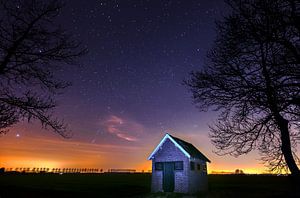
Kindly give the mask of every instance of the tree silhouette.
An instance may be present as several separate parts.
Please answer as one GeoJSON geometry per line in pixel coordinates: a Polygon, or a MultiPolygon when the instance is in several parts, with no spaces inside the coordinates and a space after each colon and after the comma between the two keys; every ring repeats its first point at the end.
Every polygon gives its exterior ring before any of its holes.
{"type": "Polygon", "coordinates": [[[53,117],[52,111],[55,106],[54,96],[60,93],[69,83],[59,80],[54,77],[54,71],[58,72],[60,69],[59,65],[66,63],[73,63],[75,58],[84,54],[86,50],[68,34],[59,28],[55,23],[55,18],[59,15],[62,5],[59,0],[47,1],[42,1],[32,0],[24,1],[14,0],[8,1],[4,0],[0,0],[0,133],[6,133],[9,127],[25,119],[29,121],[33,119],[39,120],[44,128],[51,128],[57,133],[65,137],[68,136],[65,125],[63,122],[53,117]]]}
{"type": "Polygon", "coordinates": [[[254,149],[258,149],[266,165],[274,171],[279,171],[287,167],[293,175],[299,175],[300,172],[296,162],[300,159],[296,156],[295,149],[300,135],[299,131],[300,111],[300,52],[299,48],[300,44],[300,2],[293,0],[268,0],[264,1],[254,0],[227,0],[228,4],[231,8],[231,13],[221,21],[217,22],[217,38],[212,49],[208,54],[208,62],[201,71],[193,72],[190,79],[186,81],[192,93],[196,106],[205,111],[211,108],[220,112],[219,117],[214,126],[210,126],[211,131],[210,135],[213,143],[217,149],[217,154],[230,154],[236,156],[248,153],[254,149]]]}
{"type": "Polygon", "coordinates": [[[244,174],[243,170],[239,169],[236,169],[235,172],[235,174],[242,175],[244,174]]]}

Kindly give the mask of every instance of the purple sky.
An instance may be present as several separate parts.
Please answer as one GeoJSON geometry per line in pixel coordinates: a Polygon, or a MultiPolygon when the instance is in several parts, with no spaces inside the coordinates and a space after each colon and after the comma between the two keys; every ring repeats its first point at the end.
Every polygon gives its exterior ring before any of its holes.
{"type": "MultiPolygon", "coordinates": [[[[55,142],[40,142],[41,146],[34,146],[34,150],[43,152],[44,147],[55,149],[55,145],[66,143],[69,147],[62,146],[56,149],[63,149],[44,156],[54,161],[61,160],[72,151],[77,152],[76,145],[90,145],[86,152],[95,149],[99,149],[99,153],[104,150],[103,145],[115,145],[121,148],[108,152],[106,159],[98,162],[92,166],[112,167],[113,163],[103,163],[114,155],[124,157],[128,156],[119,150],[126,148],[135,148],[126,152],[133,156],[131,163],[122,166],[141,167],[146,160],[147,156],[167,131],[191,142],[208,156],[216,165],[210,165],[216,169],[229,169],[257,166],[256,155],[241,158],[234,164],[230,157],[219,157],[212,153],[213,147],[209,142],[207,125],[215,119],[217,114],[212,112],[200,112],[193,106],[190,93],[182,84],[183,80],[188,77],[191,71],[200,69],[205,63],[206,52],[211,48],[215,35],[215,20],[226,14],[226,7],[223,1],[217,0],[181,0],[175,1],[147,0],[143,1],[127,0],[91,0],[87,1],[77,0],[68,0],[57,22],[88,47],[89,53],[79,60],[79,66],[65,66],[56,73],[57,77],[72,82],[73,86],[57,98],[59,105],[56,110],[56,114],[67,122],[73,134],[72,140],[65,140],[48,132],[40,131],[40,127],[36,122],[31,125],[23,124],[16,126],[8,136],[2,139],[7,145],[2,146],[4,151],[12,146],[7,140],[18,141],[24,137],[31,140],[46,137],[55,142]],[[227,167],[226,163],[233,165],[227,167]]],[[[72,166],[72,161],[78,160],[79,156],[74,155],[67,166],[72,166]]],[[[34,144],[19,143],[29,148],[34,144]]],[[[14,155],[19,156],[18,151],[16,147],[14,155]]],[[[44,160],[40,155],[34,159],[44,160]]],[[[89,158],[93,159],[93,151],[89,158]]]]}

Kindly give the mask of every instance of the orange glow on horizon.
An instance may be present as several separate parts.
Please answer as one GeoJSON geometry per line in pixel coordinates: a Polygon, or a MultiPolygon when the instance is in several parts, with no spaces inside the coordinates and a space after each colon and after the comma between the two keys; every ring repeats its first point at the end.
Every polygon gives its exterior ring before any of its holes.
{"type": "MultiPolygon", "coordinates": [[[[160,140],[159,134],[151,139],[145,137],[141,144],[120,144],[112,142],[103,144],[89,143],[72,139],[63,139],[57,136],[52,136],[47,133],[43,136],[39,133],[26,133],[16,136],[17,132],[12,132],[0,138],[0,167],[11,168],[73,168],[96,168],[105,171],[109,169],[134,169],[138,172],[142,171],[147,172],[151,169],[151,161],[147,160],[148,156],[160,140]]],[[[200,145],[199,149],[213,162],[208,164],[208,173],[233,172],[238,168],[247,174],[259,174],[267,172],[265,167],[257,161],[257,155],[249,155],[236,158],[228,156],[224,156],[220,157],[212,154],[211,149],[208,145],[204,145],[209,141],[203,137],[197,137],[189,138],[181,137],[191,142],[196,146],[200,145]]]]}
{"type": "Polygon", "coordinates": [[[31,159],[27,157],[28,158],[18,158],[10,157],[12,158],[6,157],[5,157],[1,159],[6,160],[0,164],[5,166],[3,167],[10,168],[14,168],[12,169],[19,168],[50,168],[50,169],[54,168],[61,167],[61,163],[59,162],[43,160],[44,159],[31,159]]]}
{"type": "Polygon", "coordinates": [[[139,165],[137,165],[136,170],[140,172],[140,171],[149,172],[150,171],[151,173],[152,169],[152,162],[150,161],[145,161],[145,162],[139,165]]]}
{"type": "MultiPolygon", "coordinates": [[[[258,169],[252,168],[248,168],[250,169],[239,169],[242,170],[244,174],[267,174],[270,173],[265,170],[258,169]]],[[[230,169],[226,170],[226,169],[224,170],[212,170],[207,173],[210,174],[235,174],[235,170],[237,169],[230,169]]]]}
{"type": "Polygon", "coordinates": [[[6,136],[1,136],[0,153],[0,167],[11,168],[15,169],[16,168],[99,168],[105,170],[112,168],[126,168],[135,169],[138,171],[144,170],[145,172],[151,169],[150,161],[146,161],[147,153],[150,151],[129,145],[103,144],[95,144],[61,139],[43,138],[22,137],[6,136]],[[138,160],[137,157],[141,158],[146,160],[138,160]]]}
{"type": "Polygon", "coordinates": [[[263,165],[259,164],[250,166],[243,166],[233,165],[229,166],[226,164],[216,164],[214,165],[208,165],[208,173],[211,174],[229,173],[234,173],[237,169],[241,170],[246,174],[262,174],[269,173],[267,169],[263,165]]]}

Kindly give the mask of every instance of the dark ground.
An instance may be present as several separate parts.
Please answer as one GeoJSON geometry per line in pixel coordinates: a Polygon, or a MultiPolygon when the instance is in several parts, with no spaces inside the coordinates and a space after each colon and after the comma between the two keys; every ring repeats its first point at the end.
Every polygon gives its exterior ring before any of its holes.
{"type": "MultiPolygon", "coordinates": [[[[65,174],[61,175],[57,174],[11,174],[7,173],[0,175],[0,198],[23,197],[21,198],[62,197],[66,198],[73,197],[82,197],[86,198],[93,197],[146,197],[150,198],[155,197],[197,197],[178,194],[166,194],[162,193],[154,194],[150,194],[151,178],[151,174],[65,174]]],[[[289,177],[283,176],[237,175],[209,175],[209,192],[197,195],[199,197],[245,197],[300,197],[300,193],[295,192],[300,186],[293,186],[290,181],[289,177]]]]}

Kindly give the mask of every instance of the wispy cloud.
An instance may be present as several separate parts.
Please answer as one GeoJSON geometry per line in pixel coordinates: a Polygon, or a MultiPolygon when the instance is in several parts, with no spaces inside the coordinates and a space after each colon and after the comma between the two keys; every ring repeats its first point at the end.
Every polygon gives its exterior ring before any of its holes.
{"type": "Polygon", "coordinates": [[[140,124],[135,121],[119,117],[115,115],[111,115],[104,121],[102,123],[107,132],[121,139],[132,142],[138,141],[140,137],[143,133],[144,131],[144,127],[140,124]]]}

